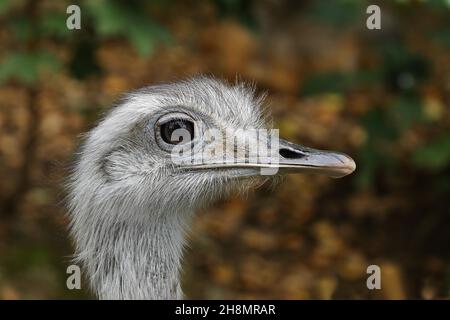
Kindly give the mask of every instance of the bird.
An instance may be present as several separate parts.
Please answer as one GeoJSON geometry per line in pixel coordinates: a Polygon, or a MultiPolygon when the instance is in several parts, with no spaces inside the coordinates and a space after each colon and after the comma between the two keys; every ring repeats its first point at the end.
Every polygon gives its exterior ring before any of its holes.
{"type": "Polygon", "coordinates": [[[84,137],[67,182],[69,232],[74,244],[73,262],[82,267],[90,288],[98,299],[184,299],[180,279],[182,257],[187,243],[186,236],[196,211],[237,190],[249,190],[267,179],[289,173],[308,172],[340,177],[350,174],[357,168],[353,159],[344,153],[312,149],[281,139],[276,140],[277,149],[268,156],[275,161],[259,162],[245,157],[249,145],[243,143],[224,150],[227,156],[233,153],[234,161],[222,161],[225,157],[194,147],[200,145],[220,144],[219,140],[205,138],[205,128],[214,129],[218,132],[234,132],[234,142],[248,139],[247,131],[270,129],[267,110],[263,106],[265,97],[256,94],[255,86],[238,81],[231,83],[208,76],[197,76],[169,83],[151,85],[125,94],[84,137]],[[202,161],[174,161],[173,150],[181,145],[189,156],[202,154],[202,161]],[[263,174],[263,169],[274,169],[273,174],[263,174]],[[180,131],[190,134],[182,137],[173,133],[180,131]]]}

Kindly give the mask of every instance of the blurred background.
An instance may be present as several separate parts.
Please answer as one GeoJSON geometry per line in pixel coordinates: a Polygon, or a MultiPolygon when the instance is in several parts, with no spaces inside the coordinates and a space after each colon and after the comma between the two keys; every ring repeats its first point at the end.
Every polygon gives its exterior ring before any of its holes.
{"type": "Polygon", "coordinates": [[[282,137],[313,147],[340,150],[352,156],[358,164],[355,174],[340,180],[304,175],[289,176],[279,186],[264,185],[246,198],[231,198],[198,215],[194,222],[190,247],[185,258],[184,290],[188,298],[357,299],[450,298],[450,2],[442,0],[414,1],[358,1],[344,0],[274,1],[215,0],[211,1],[50,1],[0,0],[0,299],[92,298],[87,289],[70,291],[65,287],[66,271],[73,249],[66,230],[63,183],[78,143],[80,133],[87,131],[124,91],[156,83],[171,81],[202,73],[234,81],[238,75],[243,80],[256,82],[258,91],[269,93],[267,101],[282,137]],[[372,264],[380,265],[382,272],[382,290],[368,290],[366,268],[372,264]],[[81,7],[81,30],[68,30],[66,9],[72,3],[81,7]],[[381,30],[368,30],[366,9],[372,3],[381,7],[381,30]]]}

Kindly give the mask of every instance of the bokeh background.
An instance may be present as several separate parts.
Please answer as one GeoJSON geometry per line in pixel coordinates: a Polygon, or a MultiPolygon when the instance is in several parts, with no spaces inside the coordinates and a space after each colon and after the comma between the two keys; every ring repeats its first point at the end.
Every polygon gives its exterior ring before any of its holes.
{"type": "Polygon", "coordinates": [[[289,176],[279,186],[264,185],[244,199],[236,197],[222,201],[195,219],[183,277],[184,289],[188,298],[368,299],[442,299],[450,296],[450,1],[410,1],[273,1],[216,0],[212,1],[50,1],[0,0],[0,299],[57,298],[92,298],[87,290],[66,290],[65,282],[72,246],[67,236],[62,184],[79,141],[79,134],[88,130],[123,92],[150,84],[175,80],[202,73],[234,81],[236,77],[257,83],[258,91],[268,93],[268,103],[281,136],[309,146],[343,151],[355,158],[358,165],[356,173],[340,180],[304,175],[289,176]],[[382,290],[369,291],[366,287],[366,267],[373,263],[382,268],[382,290]],[[66,7],[77,3],[81,9],[81,30],[67,30],[66,25],[66,7]],[[381,8],[382,30],[366,29],[368,4],[378,4],[381,8]]]}

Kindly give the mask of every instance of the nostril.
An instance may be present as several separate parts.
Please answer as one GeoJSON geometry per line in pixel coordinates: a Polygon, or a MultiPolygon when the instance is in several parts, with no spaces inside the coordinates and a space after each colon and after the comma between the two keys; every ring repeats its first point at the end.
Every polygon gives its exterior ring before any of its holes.
{"type": "Polygon", "coordinates": [[[283,158],[290,159],[297,159],[305,157],[305,154],[304,154],[300,152],[293,151],[289,149],[281,149],[280,148],[279,153],[283,158]]]}

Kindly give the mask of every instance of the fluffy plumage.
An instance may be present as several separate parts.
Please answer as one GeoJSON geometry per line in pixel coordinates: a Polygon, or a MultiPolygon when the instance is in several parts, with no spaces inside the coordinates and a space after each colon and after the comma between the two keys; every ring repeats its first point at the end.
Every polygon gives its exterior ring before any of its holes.
{"type": "MultiPolygon", "coordinates": [[[[333,177],[341,177],[355,171],[355,162],[345,154],[308,148],[283,140],[277,140],[277,146],[269,157],[276,162],[265,163],[241,157],[234,162],[224,164],[219,161],[224,155],[209,154],[204,165],[182,165],[172,160],[169,149],[174,147],[172,142],[164,142],[162,136],[164,121],[168,116],[178,125],[179,117],[188,118],[192,126],[213,129],[223,132],[265,128],[265,118],[261,108],[261,99],[255,98],[253,89],[240,83],[232,86],[210,78],[201,77],[177,83],[147,87],[126,95],[86,137],[69,182],[69,207],[70,231],[76,246],[76,262],[84,266],[91,287],[101,299],[173,299],[182,297],[179,281],[179,274],[186,229],[195,210],[238,188],[245,190],[261,181],[262,167],[287,172],[309,172],[326,174],[333,177]]],[[[246,146],[250,135],[241,131],[233,134],[233,141],[241,142],[225,150],[226,154],[247,154],[250,148],[246,146]]],[[[208,141],[200,128],[188,146],[203,145],[222,145],[220,141],[208,141]]],[[[267,145],[271,140],[266,137],[263,142],[267,145]]],[[[195,148],[190,149],[196,154],[195,148]]]]}
{"type": "Polygon", "coordinates": [[[242,84],[232,86],[210,78],[201,77],[180,82],[147,87],[127,94],[86,137],[79,153],[79,157],[69,182],[70,231],[76,246],[76,262],[84,265],[91,287],[99,298],[108,299],[170,299],[182,297],[179,281],[179,272],[184,242],[184,233],[194,211],[200,206],[208,204],[236,187],[246,188],[254,183],[254,179],[238,179],[225,170],[194,172],[180,172],[155,142],[153,124],[160,115],[167,112],[183,112],[201,119],[206,125],[221,129],[229,128],[244,129],[265,127],[266,120],[261,110],[261,99],[255,97],[253,88],[242,84]]]}

